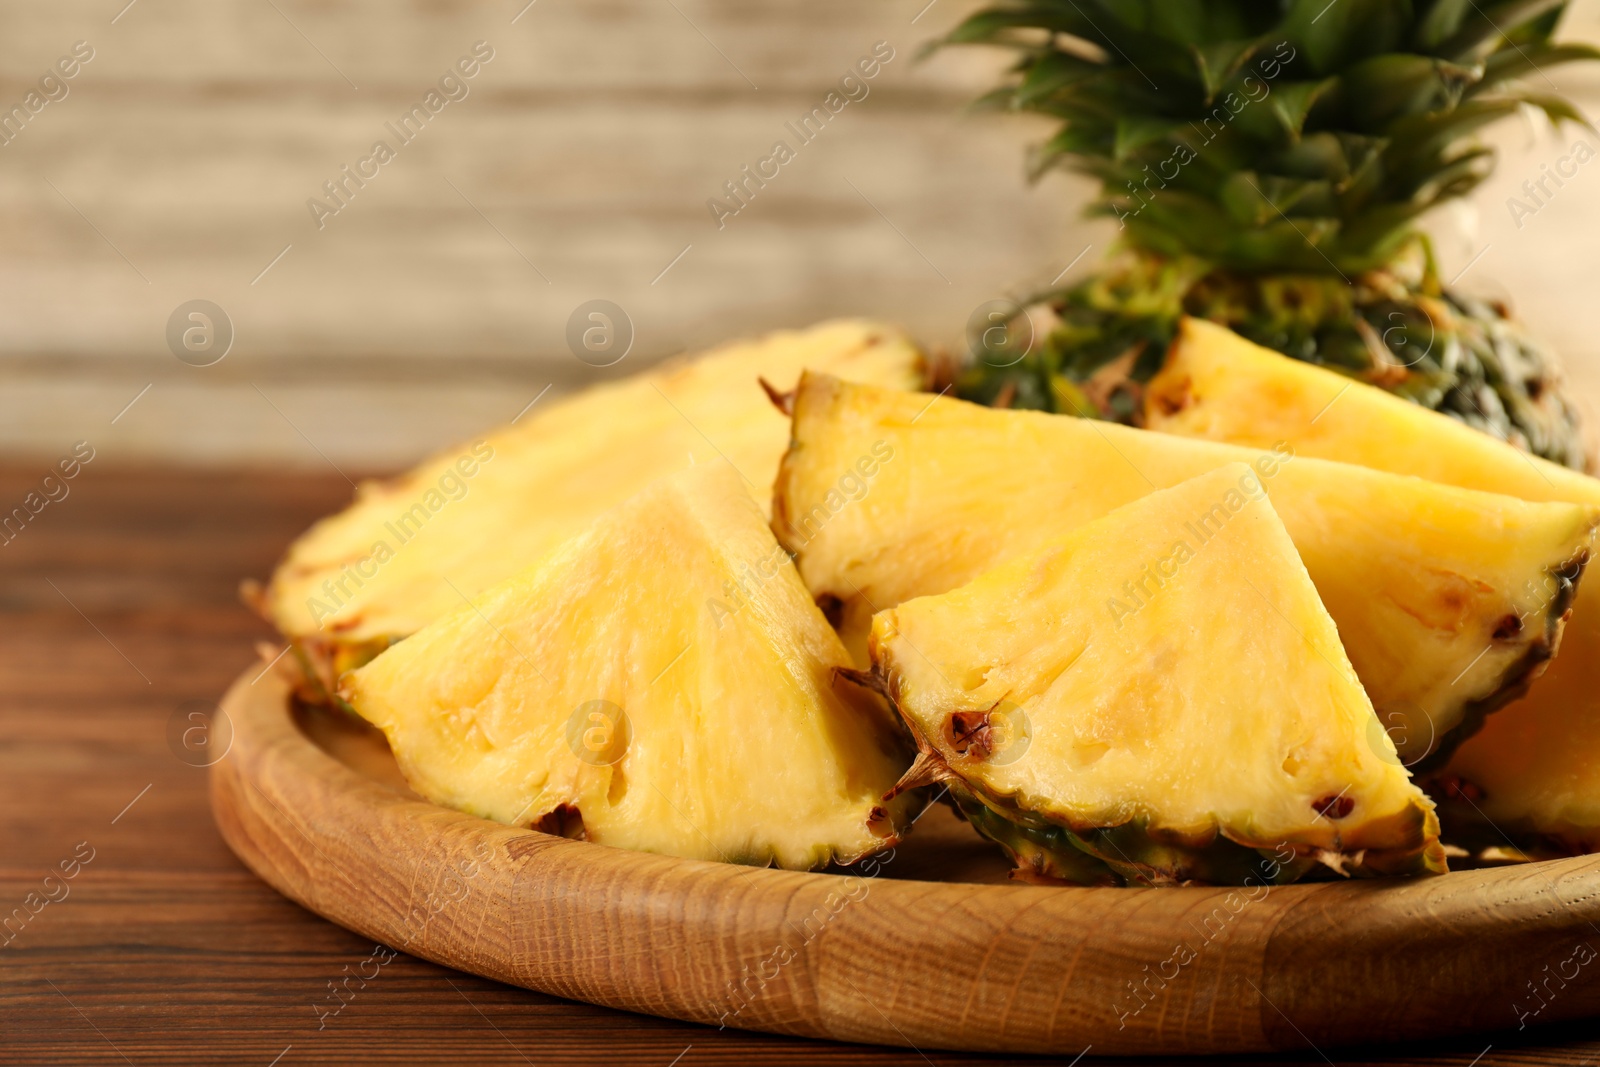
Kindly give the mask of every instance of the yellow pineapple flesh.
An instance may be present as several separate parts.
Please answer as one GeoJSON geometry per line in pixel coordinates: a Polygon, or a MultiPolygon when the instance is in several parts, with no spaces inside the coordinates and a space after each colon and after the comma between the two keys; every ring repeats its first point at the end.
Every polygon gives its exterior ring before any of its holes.
{"type": "MultiPolygon", "coordinates": [[[[1249,462],[1285,524],[1340,634],[1349,657],[1408,765],[1445,751],[1495,706],[1516,695],[1552,653],[1561,632],[1562,610],[1540,599],[1550,581],[1571,584],[1584,563],[1600,508],[1560,503],[1537,504],[1294,455],[1291,448],[1262,452],[1059,415],[1003,410],[806,374],[794,398],[792,442],[775,487],[773,525],[810,589],[859,649],[866,617],[915,597],[947,592],[995,565],[1161,488],[1234,462],[1249,462]]],[[[1126,598],[1142,602],[1159,593],[1160,577],[1152,573],[1127,577],[1126,598]]],[[[1202,532],[1217,516],[1196,519],[1202,532]]]]}
{"type": "Polygon", "coordinates": [[[1224,327],[1205,320],[1185,318],[1162,368],[1145,387],[1143,426],[1158,432],[1263,448],[1287,441],[1300,454],[1419,477],[1440,483],[1539,501],[1600,503],[1600,481],[1572,469],[1531,455],[1472,427],[1363,382],[1258,346],[1224,327]]]}
{"type": "Polygon", "coordinates": [[[891,844],[913,814],[914,796],[882,799],[910,762],[903,733],[883,703],[834,676],[849,660],[737,475],[720,459],[665,478],[611,511],[531,567],[427,625],[346,677],[342,695],[358,713],[383,730],[410,785],[429,800],[505,823],[531,826],[604,844],[690,858],[800,869],[853,860],[891,844]]]}
{"type": "Polygon", "coordinates": [[[1028,874],[1066,880],[1164,885],[1194,882],[1285,882],[1321,862],[1343,874],[1443,873],[1445,864],[1432,804],[1410,780],[1346,657],[1335,628],[1272,505],[1252,490],[1257,474],[1243,463],[1229,463],[1171,488],[1154,492],[1025,553],[946,594],[917,598],[874,616],[869,649],[879,682],[918,738],[921,755],[907,782],[945,781],[979,829],[995,835],[1028,874]],[[1153,567],[1163,577],[1159,592],[1140,608],[1129,604],[1122,585],[1153,567]],[[1221,504],[1228,517],[1208,538],[1197,537],[1195,523],[1221,504]]]}
{"type": "Polygon", "coordinates": [[[363,483],[351,507],[319,522],[292,545],[266,591],[264,608],[275,625],[324,668],[324,682],[332,682],[330,661],[359,662],[462,605],[462,601],[523,568],[652,481],[692,462],[729,461],[763,503],[787,439],[787,422],[771,405],[757,380],[764,378],[777,389],[791,388],[803,367],[815,367],[858,380],[914,389],[920,382],[921,355],[906,337],[891,328],[867,322],[840,321],[725,346],[694,360],[675,362],[650,373],[589,389],[567,399],[545,401],[508,427],[438,456],[399,478],[363,483]]]}
{"type": "MultiPolygon", "coordinates": [[[[1531,500],[1600,505],[1600,480],[1529,455],[1483,433],[1373,387],[1265,350],[1212,323],[1186,320],[1162,370],[1151,381],[1146,395],[1145,424],[1163,432],[1255,445],[1268,441],[1289,441],[1298,452],[1531,500]]],[[[1525,697],[1491,717],[1480,734],[1464,743],[1444,771],[1467,782],[1466,791],[1453,790],[1458,805],[1511,833],[1542,835],[1571,850],[1600,848],[1600,625],[1600,587],[1582,583],[1574,598],[1555,582],[1533,590],[1535,603],[1548,600],[1552,611],[1572,607],[1559,655],[1525,697]]]]}

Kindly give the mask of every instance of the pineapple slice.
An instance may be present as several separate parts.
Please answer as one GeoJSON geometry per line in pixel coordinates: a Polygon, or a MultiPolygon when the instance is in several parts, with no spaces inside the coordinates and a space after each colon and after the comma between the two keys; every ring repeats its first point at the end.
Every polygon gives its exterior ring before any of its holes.
{"type": "MultiPolygon", "coordinates": [[[[866,616],[918,596],[948,592],[994,565],[1141,497],[1233,461],[1249,462],[1274,503],[1342,636],[1348,654],[1408,765],[1444,752],[1494,707],[1520,693],[1533,672],[1552,654],[1562,626],[1565,599],[1544,597],[1551,584],[1568,589],[1585,561],[1600,508],[1556,503],[1534,504],[1294,455],[1290,448],[1263,453],[1060,415],[1000,410],[806,374],[793,400],[794,436],[777,481],[773,524],[814,595],[855,641],[866,616]]],[[[1126,577],[1128,599],[1148,600],[1161,579],[1154,572],[1126,577]]],[[[1210,514],[1194,520],[1202,533],[1219,520],[1210,514]]]]}
{"type": "Polygon", "coordinates": [[[911,761],[902,734],[885,706],[833,677],[849,660],[735,473],[719,460],[667,477],[603,516],[539,563],[430,624],[346,677],[342,694],[358,713],[383,730],[407,779],[420,794],[438,803],[509,824],[529,825],[614,846],[692,858],[801,869],[854,860],[889,845],[907,824],[914,798],[882,799],[911,761]]]}
{"type": "MultiPolygon", "coordinates": [[[[1154,430],[1249,444],[1287,440],[1298,452],[1531,500],[1600,504],[1600,480],[1529,455],[1470,427],[1333,372],[1283,357],[1210,323],[1188,320],[1146,395],[1146,422],[1154,430]]],[[[1457,793],[1456,805],[1510,831],[1546,835],[1570,850],[1600,849],[1600,744],[1594,731],[1600,716],[1600,587],[1584,582],[1577,593],[1559,655],[1529,695],[1489,719],[1481,733],[1463,744],[1445,771],[1477,788],[1457,793]]],[[[1570,591],[1554,583],[1533,589],[1535,604],[1547,599],[1550,612],[1567,606],[1570,591]]]]}
{"type": "Polygon", "coordinates": [[[1600,504],[1600,480],[1521,451],[1479,430],[1360,381],[1265,349],[1212,322],[1186,317],[1160,371],[1145,387],[1144,424],[1153,431],[1263,448],[1287,441],[1299,455],[1333,460],[1527,500],[1600,504]]]}
{"type": "Polygon", "coordinates": [[[691,462],[726,458],[763,500],[787,440],[787,426],[763,396],[758,377],[787,389],[808,366],[854,379],[913,389],[920,383],[921,355],[900,332],[868,322],[842,321],[722,347],[695,361],[675,362],[649,374],[590,389],[563,401],[547,401],[518,422],[468,446],[444,453],[397,479],[364,483],[351,507],[318,523],[293,544],[271,580],[262,605],[270,620],[300,648],[306,668],[330,688],[338,673],[364,662],[393,642],[461,606],[457,588],[471,596],[518,571],[657,478],[691,462]]]}
{"type": "Polygon", "coordinates": [[[1244,463],[1228,463],[1169,489],[1158,490],[1005,563],[952,592],[915,599],[874,616],[869,644],[876,678],[916,736],[922,753],[904,785],[943,780],[979,830],[997,838],[1026,873],[1071,881],[1158,884],[1292,881],[1319,860],[1345,874],[1443,873],[1445,864],[1432,803],[1413,785],[1377,719],[1283,524],[1264,497],[1250,494],[1257,474],[1244,463]],[[1131,603],[1123,585],[1157,573],[1155,591],[1141,607],[1131,603]],[[1226,519],[1204,538],[1195,524],[1220,506],[1226,519]]]}

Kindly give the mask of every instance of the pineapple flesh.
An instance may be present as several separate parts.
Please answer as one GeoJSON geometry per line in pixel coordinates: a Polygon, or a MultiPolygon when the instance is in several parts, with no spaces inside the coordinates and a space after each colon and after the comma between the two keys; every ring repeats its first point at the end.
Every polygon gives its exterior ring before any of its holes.
{"type": "Polygon", "coordinates": [[[1337,632],[1271,503],[1250,491],[1258,476],[1244,463],[1229,463],[1170,488],[1158,490],[1026,553],[945,594],[914,599],[874,616],[869,647],[877,679],[917,738],[921,755],[906,784],[943,780],[976,828],[1001,842],[1027,875],[1095,884],[1269,883],[1291,881],[1320,862],[1343,874],[1443,873],[1445,864],[1432,803],[1411,782],[1342,649],[1337,632]],[[1142,608],[1130,605],[1122,585],[1155,567],[1164,585],[1142,608]],[[1243,501],[1207,540],[1197,538],[1195,521],[1236,496],[1243,501]]]}
{"type": "Polygon", "coordinates": [[[356,711],[383,731],[412,788],[437,803],[509,824],[530,826],[603,844],[688,858],[802,869],[855,860],[892,843],[914,813],[915,794],[883,799],[911,761],[903,733],[881,701],[834,677],[847,655],[771,534],[761,509],[725,462],[717,461],[670,475],[614,509],[536,564],[433,622],[346,677],[342,695],[356,711]]]}
{"type": "MultiPolygon", "coordinates": [[[[851,383],[808,372],[794,396],[792,441],[775,486],[773,525],[819,603],[839,622],[859,660],[866,617],[918,596],[942,593],[969,582],[983,571],[1154,491],[1236,461],[1249,463],[1279,513],[1344,641],[1347,653],[1409,767],[1429,756],[1436,762],[1491,709],[1518,695],[1552,653],[1561,632],[1565,606],[1542,597],[1551,581],[1569,588],[1585,562],[1600,508],[1564,503],[1531,503],[1294,455],[1289,447],[1263,452],[1042,412],[992,410],[964,402],[851,383]]],[[[1160,594],[1162,575],[1144,572],[1125,578],[1128,601],[1142,603],[1160,594]]],[[[1196,517],[1199,534],[1211,532],[1218,516],[1196,517]]]]}
{"type": "Polygon", "coordinates": [[[673,363],[647,374],[592,388],[564,401],[549,401],[479,442],[442,454],[397,479],[363,483],[351,507],[319,522],[292,545],[266,591],[263,607],[270,620],[294,642],[307,673],[327,692],[337,676],[462,605],[462,599],[514,574],[656,479],[691,461],[729,460],[763,502],[786,441],[787,426],[762,393],[758,378],[789,389],[805,366],[823,369],[858,380],[914,389],[921,381],[921,356],[907,338],[893,329],[866,322],[842,321],[725,346],[695,360],[673,363]]]}
{"type": "Polygon", "coordinates": [[[1144,397],[1142,426],[1153,431],[1264,448],[1286,440],[1299,454],[1425,478],[1431,481],[1537,501],[1600,503],[1600,481],[1568,467],[1531,456],[1461,422],[1436,418],[1433,412],[1343,374],[1296,361],[1251,342],[1224,327],[1196,318],[1184,318],[1160,371],[1150,381],[1144,397]]]}
{"type": "MultiPolygon", "coordinates": [[[[1500,441],[1337,374],[1288,360],[1210,323],[1186,321],[1162,371],[1152,380],[1145,407],[1145,424],[1160,431],[1250,445],[1287,439],[1298,452],[1534,501],[1563,501],[1600,506],[1600,480],[1525,454],[1500,441]]],[[[1445,772],[1468,783],[1451,806],[1518,835],[1537,835],[1566,850],[1590,851],[1600,846],[1600,677],[1600,588],[1584,582],[1571,603],[1572,616],[1562,640],[1562,651],[1526,697],[1490,718],[1481,733],[1462,745],[1445,772]]],[[[1538,591],[1555,606],[1567,606],[1570,592],[1551,583],[1538,591]]]]}

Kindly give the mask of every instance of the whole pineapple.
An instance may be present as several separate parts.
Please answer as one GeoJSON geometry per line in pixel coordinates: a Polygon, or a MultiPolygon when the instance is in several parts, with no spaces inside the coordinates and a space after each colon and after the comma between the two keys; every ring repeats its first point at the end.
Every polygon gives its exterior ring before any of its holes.
{"type": "Polygon", "coordinates": [[[955,379],[958,394],[984,403],[1136,419],[1142,383],[1156,370],[1182,313],[1219,321],[1264,346],[1356,376],[1557,462],[1582,469],[1586,455],[1574,405],[1562,394],[1556,358],[1520,330],[1503,307],[1444,289],[1417,218],[1437,203],[1467,193],[1490,173],[1495,152],[1475,141],[1477,129],[1531,105],[1555,122],[1583,120],[1572,103],[1524,83],[1551,64],[1600,58],[1590,45],[1551,43],[1565,3],[1516,0],[1004,0],[971,16],[939,44],[1000,44],[1020,55],[1006,84],[983,98],[987,105],[1049,114],[1062,126],[1030,161],[1035,177],[1059,166],[1087,173],[1103,182],[1089,212],[1119,220],[1120,251],[1092,278],[1031,298],[1035,318],[1053,319],[1043,337],[1019,353],[1021,330],[973,329],[975,359],[955,379]]]}

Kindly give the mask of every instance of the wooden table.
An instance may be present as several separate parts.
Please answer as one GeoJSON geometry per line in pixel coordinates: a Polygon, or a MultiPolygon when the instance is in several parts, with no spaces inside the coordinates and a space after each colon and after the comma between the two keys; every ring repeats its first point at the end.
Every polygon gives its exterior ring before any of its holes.
{"type": "MultiPolygon", "coordinates": [[[[169,722],[188,702],[214,700],[272,634],[236,600],[238,578],[265,575],[288,538],[350,495],[340,477],[131,470],[96,464],[0,551],[0,919],[46,889],[57,898],[0,938],[0,1064],[301,1064],[312,1063],[633,1064],[690,1067],[712,1064],[954,1064],[1002,1061],[940,1052],[836,1045],[704,1028],[544,997],[398,955],[336,1015],[318,1021],[331,982],[369,957],[374,946],[278,897],[231,856],[211,825],[203,771],[178,760],[167,742],[169,722]],[[49,869],[92,852],[72,880],[43,883],[49,869]]],[[[1429,1048],[1328,1052],[1338,1064],[1592,1064],[1600,1061],[1600,1024],[1583,1024],[1451,1041],[1429,1048]]],[[[20,501],[45,472],[42,466],[0,469],[0,512],[20,501]]],[[[1258,1063],[1323,1063],[1310,1049],[1304,1057],[1268,1057],[1258,1063]]]]}

